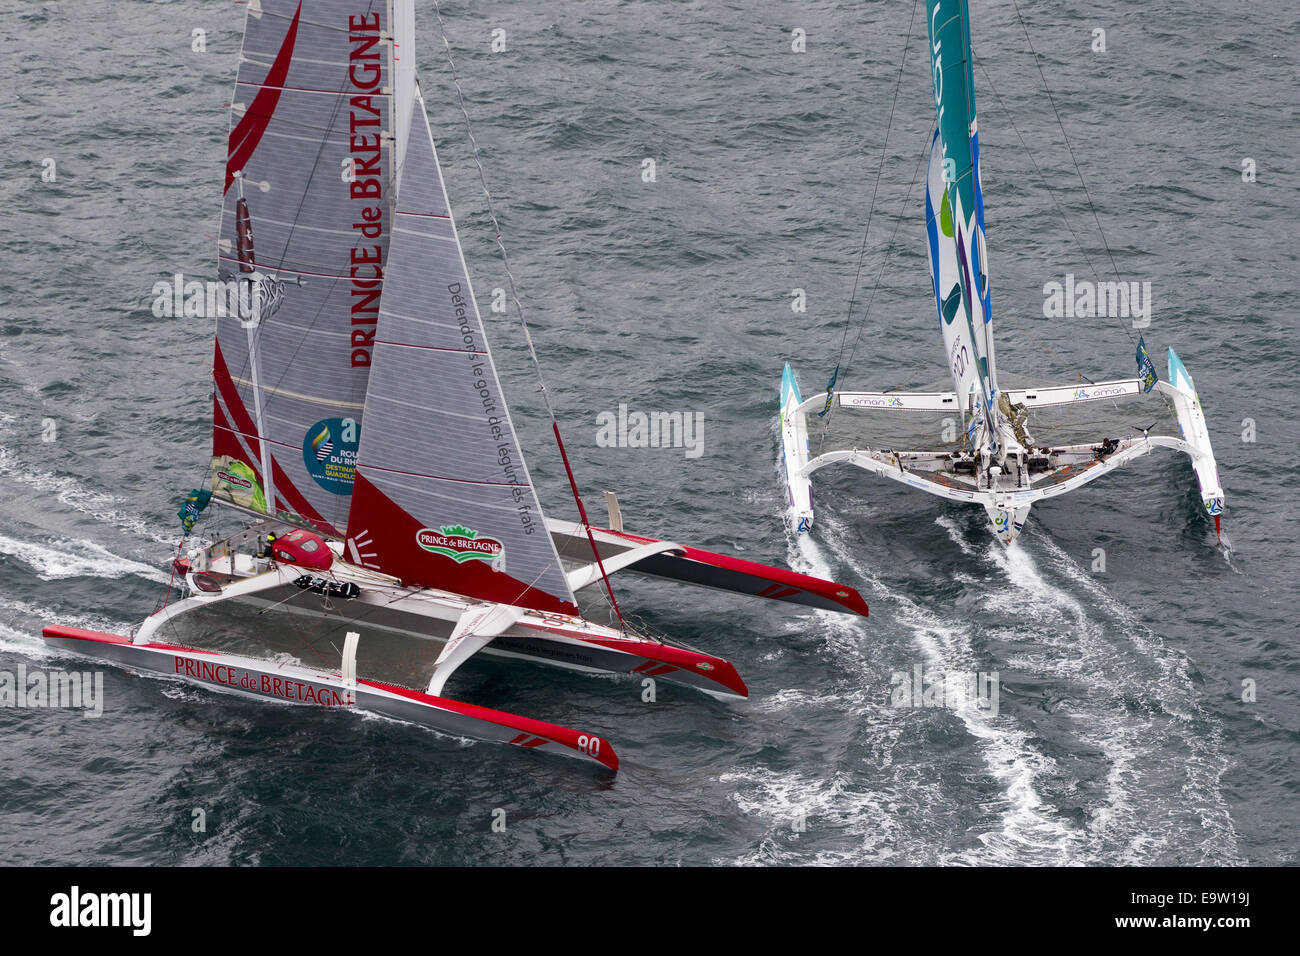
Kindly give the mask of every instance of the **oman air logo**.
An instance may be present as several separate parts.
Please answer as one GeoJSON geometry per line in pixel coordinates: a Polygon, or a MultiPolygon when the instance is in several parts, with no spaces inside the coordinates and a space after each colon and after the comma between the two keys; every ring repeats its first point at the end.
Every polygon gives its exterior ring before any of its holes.
{"type": "Polygon", "coordinates": [[[441,527],[438,532],[428,528],[421,528],[416,535],[416,543],[424,550],[447,557],[459,563],[475,560],[489,562],[494,570],[504,570],[504,545],[496,539],[460,525],[441,527]]]}

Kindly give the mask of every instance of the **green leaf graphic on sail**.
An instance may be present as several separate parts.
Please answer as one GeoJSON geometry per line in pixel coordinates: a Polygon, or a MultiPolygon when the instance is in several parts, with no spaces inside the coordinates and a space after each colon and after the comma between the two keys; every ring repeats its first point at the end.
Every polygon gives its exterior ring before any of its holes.
{"type": "Polygon", "coordinates": [[[955,284],[951,289],[943,301],[941,306],[941,310],[945,323],[950,324],[953,320],[961,306],[961,288],[959,284],[955,284]]]}
{"type": "Polygon", "coordinates": [[[267,511],[263,488],[251,466],[240,460],[227,455],[213,457],[211,464],[211,489],[214,497],[222,498],[237,505],[264,513],[267,511]]]}

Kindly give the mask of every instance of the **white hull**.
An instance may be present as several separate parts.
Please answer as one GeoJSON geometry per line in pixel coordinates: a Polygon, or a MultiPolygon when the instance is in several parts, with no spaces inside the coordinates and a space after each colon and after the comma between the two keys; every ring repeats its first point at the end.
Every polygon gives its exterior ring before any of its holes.
{"type": "MultiPolygon", "coordinates": [[[[293,582],[304,574],[300,568],[282,564],[228,580],[219,593],[205,593],[196,584],[195,575],[229,574],[229,559],[225,558],[202,572],[191,570],[187,576],[192,596],[170,605],[146,620],[136,637],[136,642],[149,642],[166,633],[166,626],[186,614],[226,600],[317,619],[341,634],[352,628],[366,634],[381,631],[445,647],[457,623],[467,616],[498,606],[445,592],[402,587],[364,569],[337,561],[325,577],[337,584],[357,584],[360,592],[355,599],[322,601],[313,593],[300,591],[293,582]]],[[[577,617],[521,609],[516,621],[479,649],[482,654],[546,664],[584,673],[630,673],[685,684],[718,698],[744,699],[748,691],[730,663],[720,658],[633,635],[577,617]]],[[[247,555],[237,562],[247,568],[247,555]]]]}

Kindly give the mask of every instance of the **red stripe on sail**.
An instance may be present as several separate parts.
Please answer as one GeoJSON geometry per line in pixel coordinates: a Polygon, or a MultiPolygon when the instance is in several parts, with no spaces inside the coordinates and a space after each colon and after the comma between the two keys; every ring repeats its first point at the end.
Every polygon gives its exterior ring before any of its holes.
{"type": "Polygon", "coordinates": [[[230,374],[218,340],[215,344],[213,375],[216,387],[229,412],[236,430],[255,440],[259,437],[258,431],[241,398],[230,374]]]}
{"type": "MultiPolygon", "coordinates": [[[[256,426],[243,403],[231,377],[218,341],[215,348],[213,374],[217,389],[232,417],[237,430],[252,441],[258,441],[260,436],[256,426]]],[[[273,451],[270,455],[277,501],[283,501],[287,508],[315,525],[326,534],[339,537],[339,531],[325,520],[296,487],[276,461],[273,451]]],[[[217,446],[217,436],[221,431],[214,428],[214,453],[217,446]]]]}
{"type": "Polygon", "coordinates": [[[292,59],[301,9],[301,1],[297,8],[285,38],[259,91],[252,101],[245,115],[231,131],[228,144],[228,158],[224,191],[229,189],[234,180],[234,173],[242,169],[258,145],[278,104],[292,59]]]}
{"type": "Polygon", "coordinates": [[[243,462],[252,470],[258,483],[262,484],[260,468],[255,456],[248,451],[239,440],[239,433],[231,428],[221,409],[219,401],[214,393],[214,416],[213,457],[227,456],[243,462]]]}
{"type": "Polygon", "coordinates": [[[538,588],[533,587],[501,571],[493,570],[487,561],[473,558],[461,562],[424,549],[417,542],[417,535],[426,527],[366,479],[359,468],[354,477],[348,537],[365,543],[355,550],[374,554],[375,558],[365,565],[399,578],[404,584],[437,588],[465,596],[547,612],[575,615],[579,613],[576,605],[538,588]]]}

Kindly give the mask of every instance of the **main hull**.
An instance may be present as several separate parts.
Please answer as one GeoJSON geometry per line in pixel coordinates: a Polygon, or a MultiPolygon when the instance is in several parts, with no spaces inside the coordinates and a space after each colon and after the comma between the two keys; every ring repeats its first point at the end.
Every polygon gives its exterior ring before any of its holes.
{"type": "Polygon", "coordinates": [[[284,703],[369,712],[422,725],[448,735],[503,743],[581,759],[617,772],[619,761],[611,745],[598,735],[454,700],[360,678],[349,680],[339,673],[162,643],[135,644],[128,637],[59,626],[45,627],[42,635],[48,644],[76,654],[113,662],[128,668],[165,675],[220,692],[284,703]]]}

